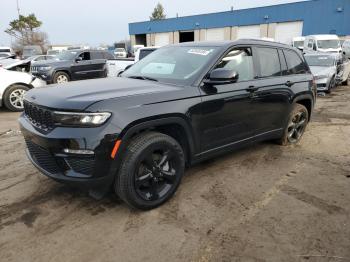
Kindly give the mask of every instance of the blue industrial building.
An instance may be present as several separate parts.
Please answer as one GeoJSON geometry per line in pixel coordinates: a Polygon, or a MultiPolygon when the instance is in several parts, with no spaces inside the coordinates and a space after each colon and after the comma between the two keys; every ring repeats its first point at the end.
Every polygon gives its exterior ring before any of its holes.
{"type": "Polygon", "coordinates": [[[266,37],[274,39],[281,42],[290,42],[292,37],[314,34],[336,34],[340,36],[350,36],[350,0],[311,0],[299,2],[262,7],[199,15],[165,19],[163,20],[139,22],[129,24],[129,31],[131,38],[132,44],[157,45],[162,45],[186,41],[223,40],[232,40],[244,37],[266,37]]]}

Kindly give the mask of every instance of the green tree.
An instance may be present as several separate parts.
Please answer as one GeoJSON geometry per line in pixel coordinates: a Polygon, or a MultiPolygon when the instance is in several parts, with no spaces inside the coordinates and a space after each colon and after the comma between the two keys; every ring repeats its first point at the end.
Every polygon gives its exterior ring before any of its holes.
{"type": "Polygon", "coordinates": [[[150,15],[150,20],[158,20],[165,19],[166,17],[165,13],[164,12],[164,8],[159,2],[154,9],[151,16],[150,15]]]}
{"type": "Polygon", "coordinates": [[[20,15],[19,18],[14,20],[9,23],[9,28],[6,29],[5,32],[16,39],[16,41],[14,45],[19,52],[26,45],[39,45],[44,52],[48,43],[48,38],[46,33],[39,31],[42,24],[42,22],[38,20],[34,14],[30,14],[27,16],[20,15]]]}

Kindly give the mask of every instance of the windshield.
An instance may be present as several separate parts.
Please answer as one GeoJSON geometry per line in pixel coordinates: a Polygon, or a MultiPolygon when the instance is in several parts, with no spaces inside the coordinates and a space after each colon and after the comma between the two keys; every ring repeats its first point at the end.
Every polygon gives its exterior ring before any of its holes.
{"type": "Polygon", "coordinates": [[[149,55],[134,65],[122,74],[123,77],[135,77],[135,76],[152,78],[161,82],[179,84],[192,84],[196,76],[200,73],[203,68],[212,58],[215,54],[218,48],[216,47],[186,47],[172,46],[159,49],[149,55]]]}
{"type": "Polygon", "coordinates": [[[300,48],[304,46],[304,41],[294,41],[294,47],[300,48]]]}
{"type": "Polygon", "coordinates": [[[60,60],[64,61],[67,60],[73,60],[75,58],[78,53],[79,52],[73,51],[65,51],[61,53],[56,56],[57,59],[60,60]]]}
{"type": "Polygon", "coordinates": [[[6,52],[10,53],[11,51],[11,50],[6,48],[4,49],[5,48],[0,48],[0,52],[6,52]]]}
{"type": "Polygon", "coordinates": [[[340,43],[339,40],[318,40],[317,42],[318,48],[323,49],[328,49],[333,48],[331,49],[336,49],[340,47],[340,43]]]}
{"type": "Polygon", "coordinates": [[[309,66],[320,66],[329,67],[334,65],[335,59],[334,57],[330,56],[305,56],[305,58],[309,66]]]}

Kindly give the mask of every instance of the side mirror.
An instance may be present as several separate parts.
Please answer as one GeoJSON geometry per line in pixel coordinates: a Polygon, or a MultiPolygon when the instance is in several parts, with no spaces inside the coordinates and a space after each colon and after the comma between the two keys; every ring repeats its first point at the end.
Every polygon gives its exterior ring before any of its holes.
{"type": "Polygon", "coordinates": [[[82,61],[83,60],[82,57],[77,57],[75,60],[76,63],[78,63],[82,61]]]}
{"type": "Polygon", "coordinates": [[[233,83],[237,82],[238,78],[239,78],[239,74],[235,71],[229,69],[217,68],[219,69],[215,69],[210,73],[209,78],[210,79],[205,79],[204,82],[205,84],[214,85],[221,85],[233,83]]]}
{"type": "Polygon", "coordinates": [[[347,52],[343,51],[343,55],[346,55],[346,53],[347,52]]]}

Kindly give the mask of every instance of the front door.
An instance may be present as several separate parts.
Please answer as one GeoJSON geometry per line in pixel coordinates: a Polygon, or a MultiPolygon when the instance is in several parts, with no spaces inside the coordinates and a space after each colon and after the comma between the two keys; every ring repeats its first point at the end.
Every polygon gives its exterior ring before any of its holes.
{"type": "Polygon", "coordinates": [[[91,72],[91,57],[90,52],[83,52],[77,57],[81,59],[82,60],[79,60],[73,61],[72,67],[71,68],[73,79],[76,80],[88,79],[93,78],[93,72],[91,72]]]}
{"type": "Polygon", "coordinates": [[[200,129],[202,150],[204,152],[235,144],[248,139],[254,135],[250,121],[251,117],[258,113],[251,106],[251,94],[249,87],[254,86],[256,81],[255,79],[255,72],[252,54],[252,50],[249,46],[231,49],[218,63],[214,69],[219,68],[229,69],[237,72],[240,75],[236,83],[221,85],[213,85],[209,86],[204,84],[200,87],[202,97],[200,129]]]}

